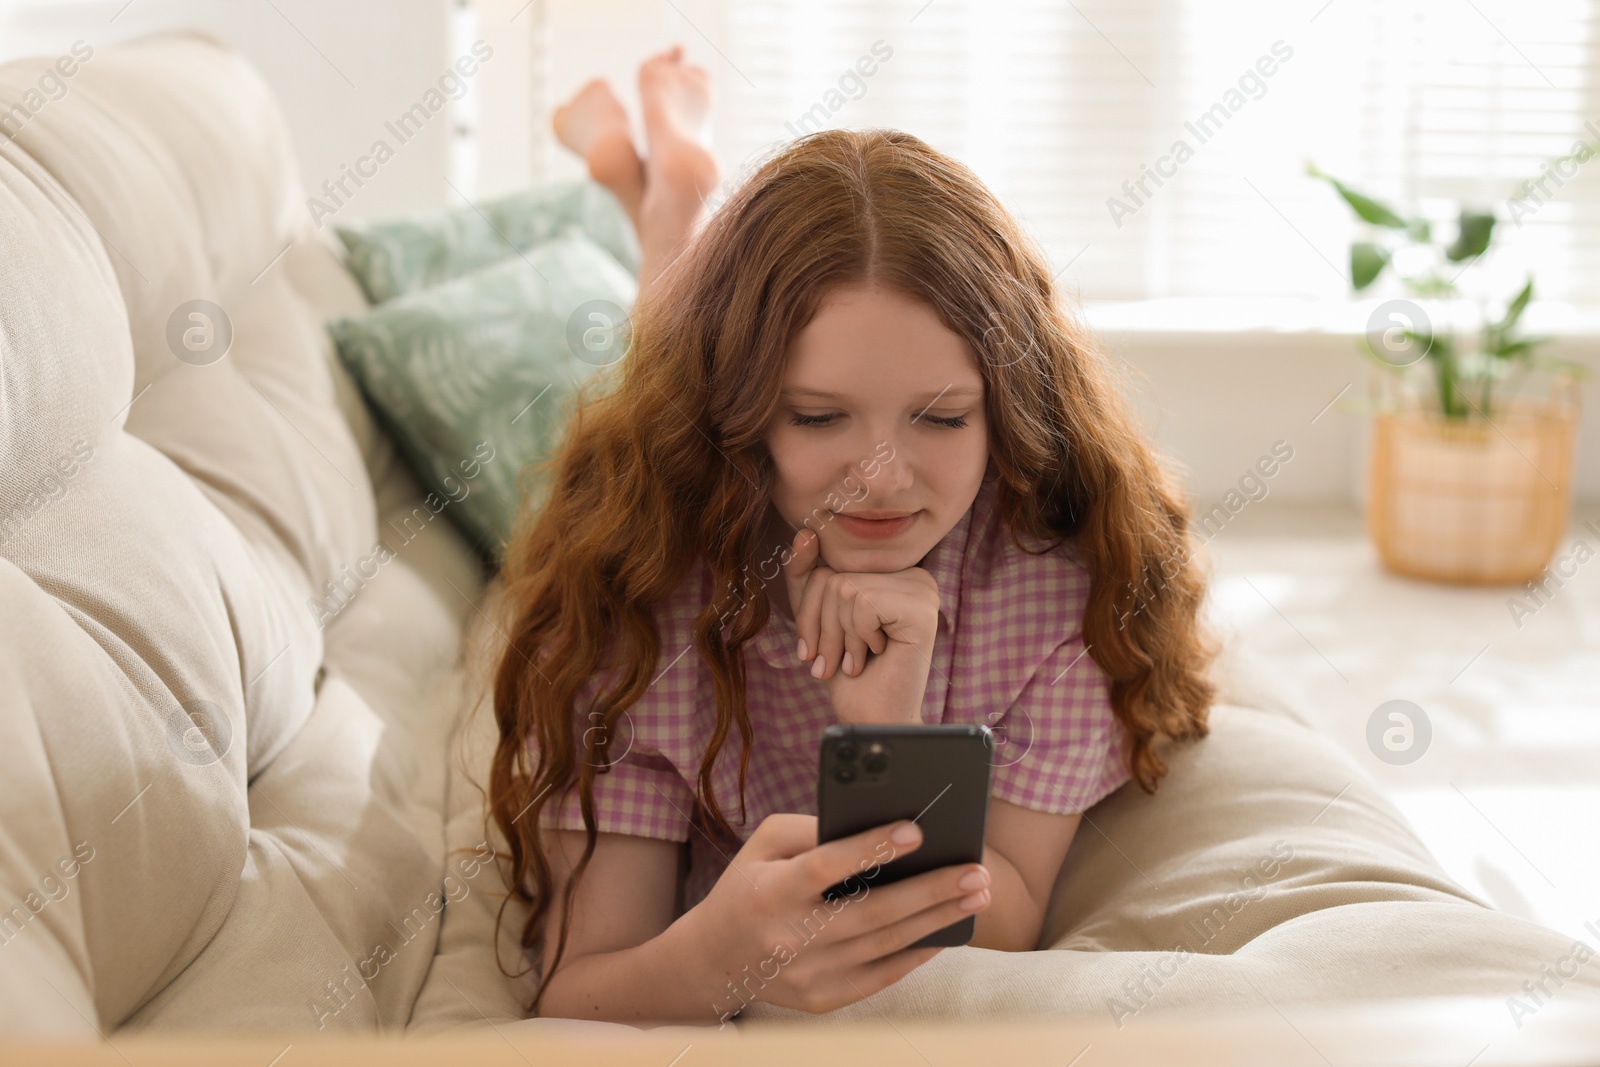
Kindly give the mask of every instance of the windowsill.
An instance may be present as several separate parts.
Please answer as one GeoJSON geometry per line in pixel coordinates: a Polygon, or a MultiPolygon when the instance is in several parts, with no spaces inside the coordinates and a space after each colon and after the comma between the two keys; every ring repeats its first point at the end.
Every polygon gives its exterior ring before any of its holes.
{"type": "MultiPolygon", "coordinates": [[[[1308,333],[1354,337],[1364,333],[1373,311],[1389,297],[1370,298],[1357,301],[1312,300],[1280,297],[1200,297],[1123,301],[1093,301],[1083,304],[1083,319],[1095,333],[1198,334],[1277,333],[1308,333]]],[[[1529,333],[1563,336],[1600,336],[1600,308],[1579,306],[1557,301],[1535,301],[1529,306],[1519,325],[1529,333]]]]}

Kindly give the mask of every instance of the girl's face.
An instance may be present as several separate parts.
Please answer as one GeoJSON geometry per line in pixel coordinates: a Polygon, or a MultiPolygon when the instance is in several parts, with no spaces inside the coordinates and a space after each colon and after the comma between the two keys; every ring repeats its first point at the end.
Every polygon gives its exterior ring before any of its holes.
{"type": "Polygon", "coordinates": [[[973,504],[989,461],[983,380],[968,344],[943,324],[931,305],[897,292],[854,285],[832,290],[789,347],[779,406],[764,436],[777,470],[772,505],[794,530],[805,524],[820,533],[822,560],[838,571],[892,572],[916,565],[973,504]],[[871,523],[892,516],[902,521],[871,523]]]}

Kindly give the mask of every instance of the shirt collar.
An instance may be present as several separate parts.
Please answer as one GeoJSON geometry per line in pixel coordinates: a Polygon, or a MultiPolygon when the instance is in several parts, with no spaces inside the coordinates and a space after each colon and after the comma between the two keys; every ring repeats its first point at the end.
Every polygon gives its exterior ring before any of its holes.
{"type": "Polygon", "coordinates": [[[983,498],[987,483],[980,490],[978,497],[946,535],[918,563],[936,579],[940,596],[940,615],[944,621],[947,633],[953,633],[960,606],[962,580],[974,514],[983,498]]]}
{"type": "Polygon", "coordinates": [[[775,669],[788,669],[802,666],[796,654],[797,637],[793,621],[774,608],[770,610],[767,625],[752,639],[764,661],[775,669]]]}

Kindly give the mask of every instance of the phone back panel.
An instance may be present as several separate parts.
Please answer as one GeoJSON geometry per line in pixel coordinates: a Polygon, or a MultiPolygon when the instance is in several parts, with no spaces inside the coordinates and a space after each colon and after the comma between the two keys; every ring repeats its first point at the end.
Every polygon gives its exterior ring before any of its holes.
{"type": "MultiPolygon", "coordinates": [[[[923,832],[923,844],[914,850],[897,855],[891,842],[879,847],[891,859],[828,888],[823,897],[860,896],[863,887],[882,886],[931,869],[981,861],[992,777],[993,735],[987,727],[975,724],[831,725],[825,729],[821,743],[818,794],[818,843],[858,833],[902,819],[915,819],[923,832]]],[[[958,945],[970,941],[976,917],[969,917],[917,941],[915,946],[958,945]]]]}

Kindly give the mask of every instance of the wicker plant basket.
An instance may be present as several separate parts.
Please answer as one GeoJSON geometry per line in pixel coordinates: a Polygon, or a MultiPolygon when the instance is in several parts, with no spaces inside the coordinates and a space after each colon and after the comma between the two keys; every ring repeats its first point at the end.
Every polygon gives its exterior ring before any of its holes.
{"type": "Polygon", "coordinates": [[[1400,408],[1375,413],[1366,516],[1367,528],[1384,565],[1394,572],[1423,579],[1466,584],[1522,583],[1537,578],[1554,555],[1569,518],[1572,490],[1571,474],[1577,418],[1577,392],[1570,381],[1558,385],[1549,398],[1515,397],[1497,403],[1489,418],[1449,419],[1414,400],[1400,408]]]}

